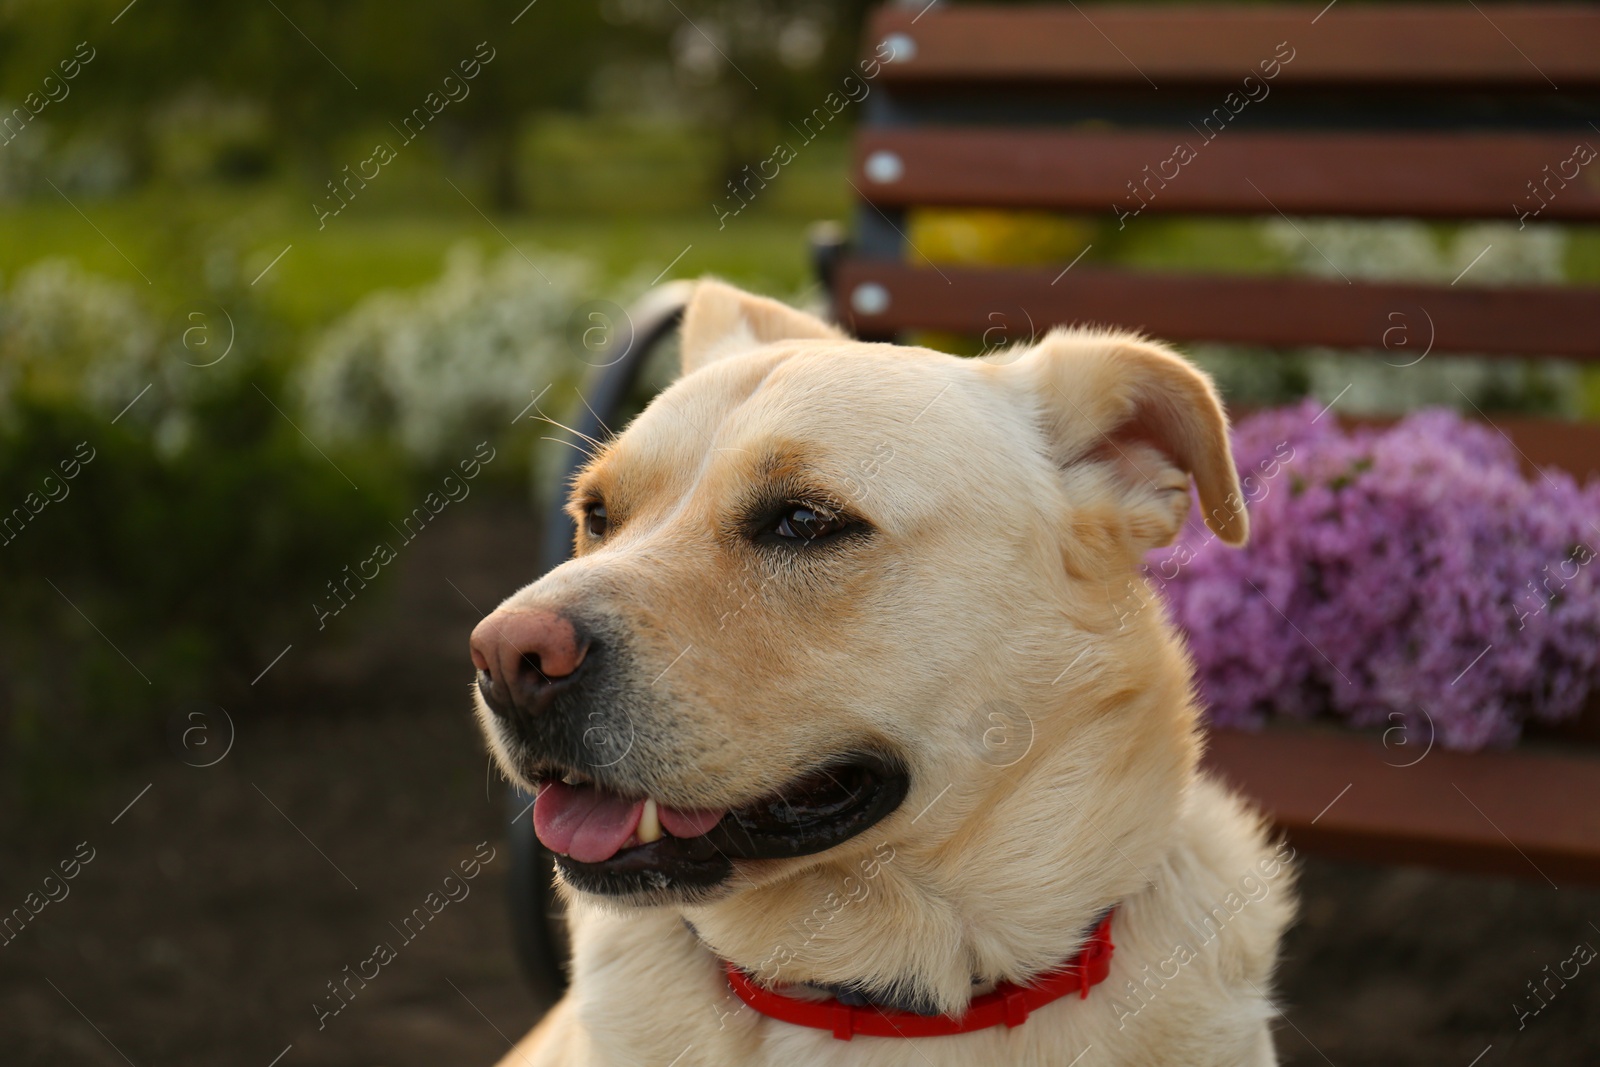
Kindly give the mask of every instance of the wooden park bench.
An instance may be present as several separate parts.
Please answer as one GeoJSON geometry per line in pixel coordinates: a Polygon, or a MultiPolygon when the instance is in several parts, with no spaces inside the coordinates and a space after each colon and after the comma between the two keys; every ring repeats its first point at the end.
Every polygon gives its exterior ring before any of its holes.
{"type": "MultiPolygon", "coordinates": [[[[1574,165],[1574,145],[1600,142],[1600,7],[1580,5],[1363,5],[1337,0],[1324,6],[891,6],[870,18],[862,54],[887,56],[862,107],[850,180],[859,196],[851,239],[822,238],[815,252],[838,322],[862,338],[931,330],[982,337],[1000,323],[1009,341],[1061,324],[1091,322],[1137,328],[1163,340],[1281,347],[1319,345],[1384,355],[1385,333],[1400,319],[1431,329],[1430,353],[1600,361],[1600,289],[1565,286],[1480,287],[1466,274],[1451,285],[1219,273],[1155,273],[1066,261],[1037,269],[933,265],[909,241],[908,211],[925,207],[1028,209],[1097,216],[1131,227],[1160,214],[1279,217],[1325,216],[1600,223],[1600,160],[1574,165]]],[[[1300,849],[1349,859],[1420,864],[1562,882],[1600,882],[1600,717],[1592,714],[1563,736],[1531,738],[1514,749],[1467,754],[1443,751],[1426,736],[1382,737],[1315,725],[1275,723],[1261,732],[1210,731],[1207,764],[1259,804],[1300,849]]],[[[665,289],[637,309],[614,363],[588,388],[578,430],[600,436],[653,346],[674,328],[684,290],[665,289]]],[[[1600,425],[1494,418],[1530,465],[1556,465],[1583,477],[1600,471],[1600,425]]],[[[526,963],[557,984],[544,916],[548,877],[522,819],[517,913],[526,963]]],[[[572,527],[552,510],[544,565],[566,558],[572,527]]]]}

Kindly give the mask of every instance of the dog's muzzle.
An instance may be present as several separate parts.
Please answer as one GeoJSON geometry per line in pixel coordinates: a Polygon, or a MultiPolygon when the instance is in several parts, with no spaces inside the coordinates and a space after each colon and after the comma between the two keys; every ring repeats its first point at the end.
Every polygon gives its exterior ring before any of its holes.
{"type": "Polygon", "coordinates": [[[481,697],[496,721],[491,728],[518,773],[538,793],[532,821],[569,885],[591,893],[636,901],[697,898],[721,889],[734,877],[734,862],[791,859],[825,852],[865,832],[896,810],[910,789],[909,775],[901,758],[864,738],[846,740],[754,797],[747,788],[720,801],[713,786],[710,805],[698,795],[691,806],[681,804],[683,778],[693,778],[694,752],[677,749],[672,720],[641,687],[627,632],[613,623],[546,607],[507,605],[484,618],[471,634],[470,649],[481,697]]]}

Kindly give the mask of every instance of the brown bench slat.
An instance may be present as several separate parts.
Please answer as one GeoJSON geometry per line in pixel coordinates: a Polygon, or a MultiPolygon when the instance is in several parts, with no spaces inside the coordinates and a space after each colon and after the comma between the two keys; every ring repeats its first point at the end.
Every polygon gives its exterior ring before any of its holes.
{"type": "MultiPolygon", "coordinates": [[[[1600,476],[1600,423],[1497,413],[1486,421],[1509,440],[1519,455],[1519,465],[1526,476],[1533,477],[1543,468],[1556,468],[1570,473],[1581,482],[1600,476]]],[[[1600,748],[1600,691],[1583,717],[1574,723],[1556,727],[1532,724],[1531,729],[1571,740],[1581,739],[1600,748]]],[[[1398,420],[1394,417],[1367,416],[1340,417],[1340,423],[1348,427],[1388,427],[1398,420]]],[[[1238,420],[1250,412],[1229,409],[1231,417],[1238,420]]]]}
{"type": "Polygon", "coordinates": [[[1223,124],[1230,113],[1218,102],[1223,117],[1204,130],[1136,131],[967,128],[865,128],[857,136],[853,180],[862,195],[881,206],[950,205],[1114,212],[1127,226],[1141,213],[1312,214],[1517,219],[1522,212],[1539,212],[1527,220],[1600,220],[1600,132],[1463,134],[1258,132],[1228,129],[1223,124]],[[900,166],[885,169],[883,153],[891,153],[900,166]]]}
{"type": "Polygon", "coordinates": [[[1217,341],[1268,346],[1320,345],[1382,349],[1388,333],[1390,362],[1406,363],[1431,350],[1514,356],[1557,356],[1600,362],[1600,289],[1577,287],[1479,287],[1328,280],[1298,277],[1148,273],[1080,265],[1066,269],[969,268],[913,266],[899,262],[846,257],[837,264],[834,298],[847,327],[858,334],[880,336],[908,329],[940,330],[1012,341],[1056,325],[1080,323],[1117,325],[1174,341],[1217,341]],[[888,303],[878,314],[864,314],[858,305],[858,287],[871,283],[882,286],[888,303]]]}
{"type": "MultiPolygon", "coordinates": [[[[1518,463],[1527,477],[1534,477],[1541,469],[1554,468],[1568,472],[1581,482],[1600,476],[1600,423],[1501,413],[1488,416],[1479,413],[1476,421],[1485,421],[1508,439],[1519,456],[1518,463]]],[[[1563,740],[1579,740],[1600,750],[1600,691],[1596,691],[1590,706],[1579,720],[1558,726],[1530,723],[1530,730],[1563,740]]],[[[1384,428],[1392,426],[1399,420],[1396,416],[1357,415],[1339,417],[1338,422],[1347,428],[1384,428]]],[[[1230,418],[1236,422],[1256,412],[1260,408],[1228,406],[1230,418]]],[[[1467,411],[1467,417],[1474,418],[1473,412],[1467,411]]]]}
{"type": "Polygon", "coordinates": [[[1277,79],[1280,84],[1533,87],[1570,89],[1600,85],[1600,11],[1580,5],[1499,4],[1368,7],[1317,3],[1305,6],[1067,6],[947,8],[883,7],[874,17],[866,41],[869,54],[890,34],[903,33],[915,47],[911,58],[885,65],[881,78],[894,85],[981,81],[1110,84],[1235,83],[1272,56],[1281,41],[1296,51],[1277,79]]]}
{"type": "Polygon", "coordinates": [[[1397,766],[1422,756],[1427,736],[1410,736],[1408,745],[1385,748],[1375,738],[1285,724],[1255,734],[1214,729],[1209,735],[1206,765],[1261,805],[1297,846],[1325,854],[1368,861],[1425,864],[1486,873],[1509,874],[1536,880],[1600,882],[1600,758],[1577,749],[1565,754],[1527,746],[1514,750],[1470,754],[1433,750],[1412,767],[1397,766]]]}
{"type": "MultiPolygon", "coordinates": [[[[1518,448],[1525,474],[1532,475],[1540,467],[1555,467],[1569,472],[1582,482],[1600,475],[1600,423],[1589,421],[1565,421],[1496,414],[1490,421],[1518,448]]],[[[1599,707],[1592,704],[1585,726],[1589,735],[1596,735],[1600,724],[1599,707]]]]}

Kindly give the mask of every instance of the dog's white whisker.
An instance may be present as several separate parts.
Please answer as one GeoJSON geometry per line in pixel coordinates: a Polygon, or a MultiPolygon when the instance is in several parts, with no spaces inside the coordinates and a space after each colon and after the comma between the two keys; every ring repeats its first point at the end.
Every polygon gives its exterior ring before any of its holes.
{"type": "Polygon", "coordinates": [[[595,412],[593,408],[589,403],[586,397],[585,398],[580,391],[579,396],[580,401],[589,412],[595,419],[597,424],[606,432],[608,436],[614,436],[613,432],[599,414],[595,412]]]}
{"type": "Polygon", "coordinates": [[[596,451],[603,448],[603,442],[589,435],[540,414],[536,421],[542,421],[567,432],[574,440],[568,442],[588,453],[589,449],[582,449],[578,442],[584,442],[596,451]]]}
{"type": "Polygon", "coordinates": [[[538,419],[565,431],[573,436],[588,442],[598,449],[603,447],[604,443],[597,439],[557,420],[548,415],[537,405],[537,398],[534,403],[535,414],[538,419]]]}
{"type": "Polygon", "coordinates": [[[573,449],[583,455],[588,456],[593,454],[590,450],[586,448],[580,443],[567,438],[560,438],[548,436],[540,436],[540,440],[553,442],[573,449]]]}
{"type": "Polygon", "coordinates": [[[521,420],[522,417],[526,415],[528,411],[535,407],[549,389],[554,385],[550,383],[532,397],[534,398],[510,421],[512,425],[521,420]]]}

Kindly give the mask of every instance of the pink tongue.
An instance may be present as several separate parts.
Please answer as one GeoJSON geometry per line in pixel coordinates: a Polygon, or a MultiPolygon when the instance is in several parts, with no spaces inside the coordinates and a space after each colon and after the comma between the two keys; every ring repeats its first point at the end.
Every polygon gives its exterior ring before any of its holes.
{"type": "MultiPolygon", "coordinates": [[[[604,862],[614,856],[637,831],[645,801],[627,799],[588,784],[575,786],[552,780],[542,787],[534,806],[534,823],[538,839],[552,851],[586,863],[604,862]]],[[[676,809],[663,806],[657,809],[662,828],[674,837],[685,838],[700,836],[710,831],[726,813],[726,809],[676,809]]]]}
{"type": "Polygon", "coordinates": [[[534,822],[537,836],[547,848],[581,862],[596,863],[609,859],[619,851],[638,826],[645,801],[627,799],[589,785],[570,786],[560,781],[551,781],[539,792],[534,809],[534,822]]]}

